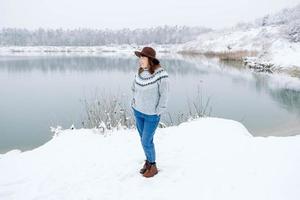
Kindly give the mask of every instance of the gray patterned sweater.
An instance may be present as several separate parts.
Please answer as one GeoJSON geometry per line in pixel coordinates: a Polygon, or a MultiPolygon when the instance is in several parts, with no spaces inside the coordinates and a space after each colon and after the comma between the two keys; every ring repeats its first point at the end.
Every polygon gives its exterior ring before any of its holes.
{"type": "Polygon", "coordinates": [[[145,114],[152,115],[156,114],[160,115],[166,111],[168,102],[170,88],[169,90],[169,81],[168,74],[164,68],[160,67],[155,70],[156,71],[152,74],[146,69],[140,74],[136,73],[132,85],[131,89],[133,94],[131,101],[131,106],[135,109],[145,114]]]}

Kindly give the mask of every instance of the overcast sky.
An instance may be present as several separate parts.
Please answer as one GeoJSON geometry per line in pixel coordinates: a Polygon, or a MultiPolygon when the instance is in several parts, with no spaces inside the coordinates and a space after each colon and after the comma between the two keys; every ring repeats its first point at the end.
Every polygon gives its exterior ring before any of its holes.
{"type": "Polygon", "coordinates": [[[40,27],[47,28],[96,28],[100,29],[109,28],[114,29],[125,28],[144,28],[167,24],[168,25],[204,26],[212,28],[220,28],[233,25],[241,21],[250,21],[267,14],[275,12],[287,7],[291,7],[300,3],[300,0],[204,0],[127,0],[83,0],[85,1],[74,0],[0,0],[0,28],[7,27],[13,27],[33,29],[40,27]]]}

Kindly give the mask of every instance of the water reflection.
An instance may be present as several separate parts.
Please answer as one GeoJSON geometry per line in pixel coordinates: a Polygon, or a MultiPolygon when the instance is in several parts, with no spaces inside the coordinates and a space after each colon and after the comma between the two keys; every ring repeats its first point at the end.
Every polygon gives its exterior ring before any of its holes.
{"type": "MultiPolygon", "coordinates": [[[[274,99],[279,105],[280,106],[290,112],[299,115],[300,113],[300,78],[290,78],[299,81],[295,83],[297,84],[296,88],[292,88],[270,87],[270,84],[275,80],[272,80],[272,76],[268,73],[256,73],[251,70],[248,70],[244,68],[241,62],[229,61],[222,61],[221,63],[228,68],[229,67],[237,69],[242,73],[251,73],[251,74],[255,81],[255,84],[257,92],[264,92],[269,94],[272,99],[274,99]]],[[[277,82],[281,85],[285,83],[279,83],[283,80],[278,79],[277,82]]]]}
{"type": "MultiPolygon", "coordinates": [[[[287,89],[282,89],[274,90],[270,89],[269,92],[270,96],[282,107],[288,111],[292,113],[294,113],[298,115],[300,119],[300,97],[299,92],[287,89]]],[[[299,119],[299,123],[300,125],[300,121],[299,119]]]]}
{"type": "MultiPolygon", "coordinates": [[[[36,70],[44,72],[57,72],[74,71],[79,72],[102,71],[110,71],[131,72],[135,71],[138,64],[137,59],[130,57],[127,55],[123,57],[117,56],[40,56],[32,57],[28,56],[8,57],[0,59],[0,70],[7,72],[31,72],[32,70],[36,70]]],[[[195,68],[193,64],[179,59],[169,59],[167,58],[162,60],[162,65],[167,68],[169,73],[179,74],[183,75],[189,73],[201,72],[204,73],[206,71],[195,68]]]]}

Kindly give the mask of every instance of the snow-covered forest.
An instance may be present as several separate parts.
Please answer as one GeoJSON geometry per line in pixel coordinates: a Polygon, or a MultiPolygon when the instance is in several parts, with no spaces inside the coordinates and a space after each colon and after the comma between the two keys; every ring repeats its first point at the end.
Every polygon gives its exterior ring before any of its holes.
{"type": "Polygon", "coordinates": [[[100,29],[80,29],[82,28],[74,29],[46,29],[40,28],[36,30],[21,29],[15,28],[4,28],[0,30],[0,45],[3,46],[97,46],[115,44],[137,44],[139,45],[152,43],[161,44],[172,44],[183,43],[195,39],[200,34],[212,30],[207,28],[201,27],[175,26],[166,26],[159,26],[154,28],[140,29],[130,29],[126,28],[117,30],[107,29],[102,30],[100,29]]]}
{"type": "MultiPolygon", "coordinates": [[[[98,46],[112,44],[136,44],[140,45],[152,43],[161,44],[174,44],[183,43],[194,40],[202,34],[213,31],[212,29],[200,26],[196,27],[182,26],[170,26],[166,25],[143,29],[142,28],[134,29],[125,28],[116,30],[110,29],[88,29],[84,28],[72,29],[48,29],[40,28],[35,30],[31,30],[18,28],[2,28],[0,31],[0,46],[38,46],[36,45],[43,46],[47,45],[52,46],[98,46]]],[[[288,39],[292,42],[300,42],[300,3],[298,6],[291,8],[286,8],[277,13],[269,14],[252,22],[242,22],[233,27],[226,28],[232,30],[248,30],[251,28],[255,28],[273,26],[281,26],[280,30],[281,36],[288,39]]]]}

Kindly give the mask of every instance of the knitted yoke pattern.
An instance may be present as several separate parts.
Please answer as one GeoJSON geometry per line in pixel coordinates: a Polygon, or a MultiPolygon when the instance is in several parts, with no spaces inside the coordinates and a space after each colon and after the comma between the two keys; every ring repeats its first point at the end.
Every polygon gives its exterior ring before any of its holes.
{"type": "Polygon", "coordinates": [[[135,109],[145,114],[152,115],[160,115],[166,111],[168,102],[170,89],[169,86],[169,80],[167,71],[164,68],[160,67],[155,70],[153,74],[150,73],[148,69],[144,69],[144,71],[140,74],[136,73],[133,81],[131,89],[133,93],[130,105],[135,109]]]}

